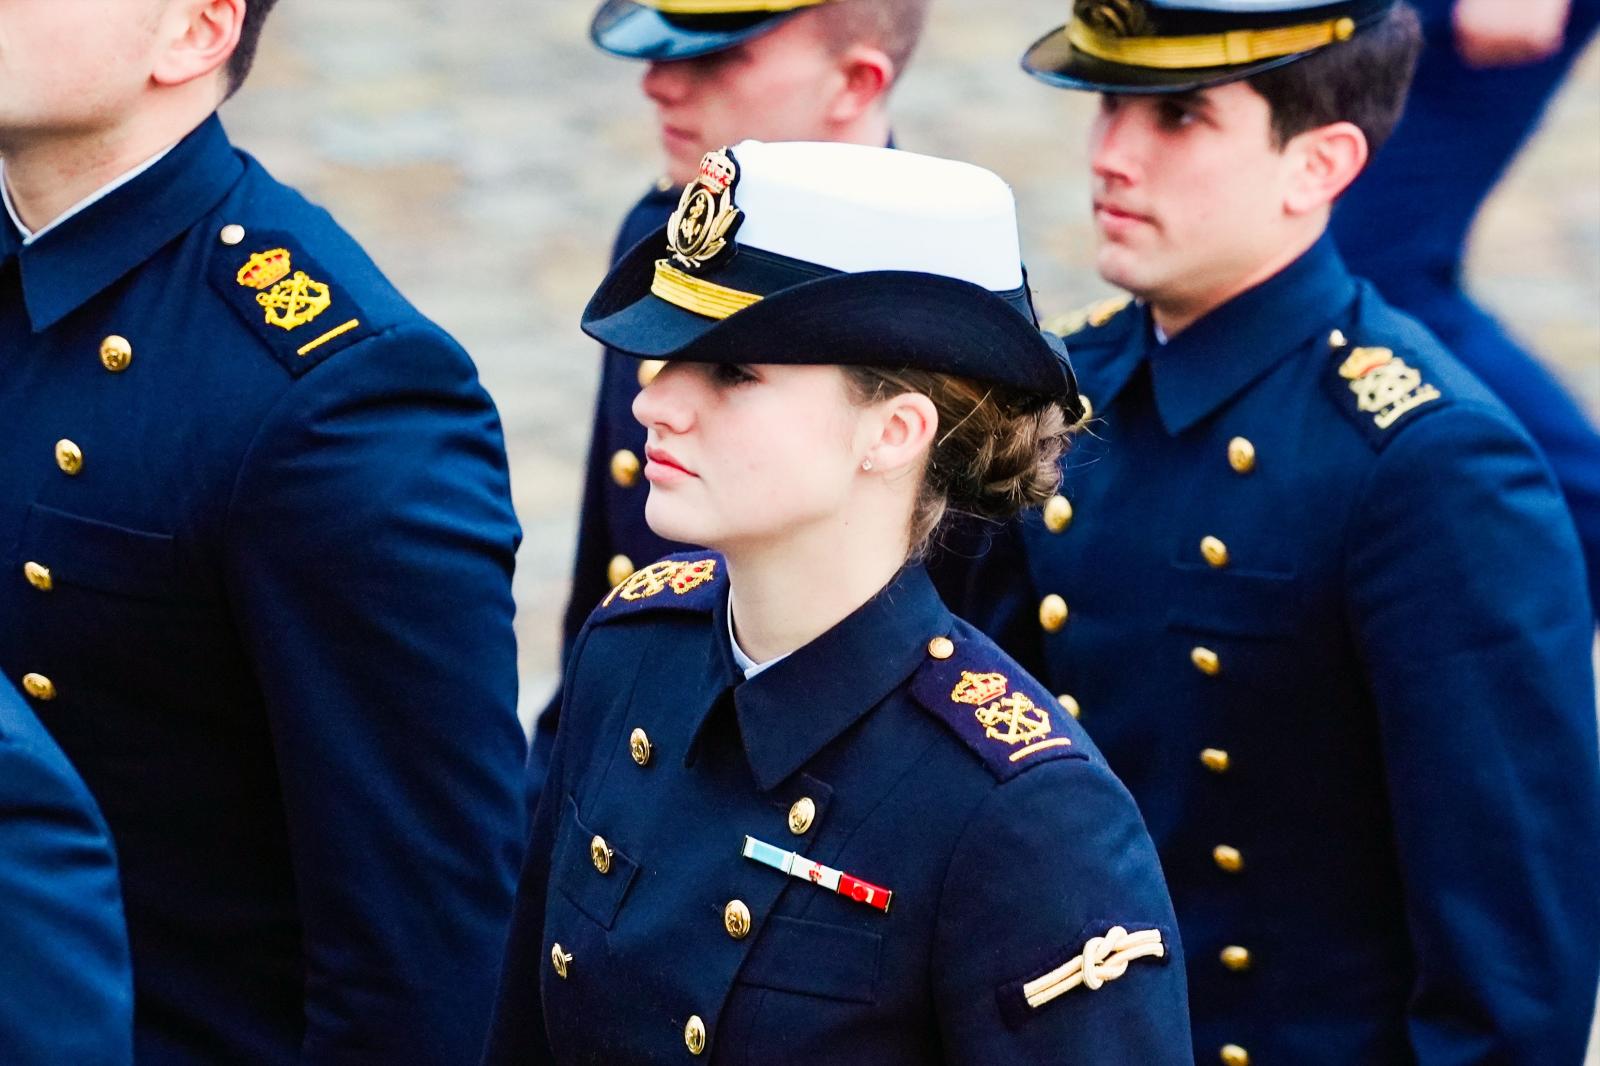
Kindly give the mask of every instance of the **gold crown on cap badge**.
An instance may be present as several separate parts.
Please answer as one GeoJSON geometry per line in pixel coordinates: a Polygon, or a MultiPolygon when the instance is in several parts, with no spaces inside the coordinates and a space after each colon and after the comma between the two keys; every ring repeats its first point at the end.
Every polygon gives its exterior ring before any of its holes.
{"type": "Polygon", "coordinates": [[[733,158],[724,149],[707,153],[703,158],[697,179],[686,187],[668,225],[668,241],[674,260],[690,271],[702,270],[725,250],[742,213],[733,203],[734,189],[738,180],[738,170],[733,158]]]}

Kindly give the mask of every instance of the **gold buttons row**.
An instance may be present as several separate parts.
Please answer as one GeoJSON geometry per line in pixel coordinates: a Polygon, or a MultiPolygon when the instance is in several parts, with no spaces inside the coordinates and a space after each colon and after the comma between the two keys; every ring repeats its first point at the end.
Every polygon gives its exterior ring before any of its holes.
{"type": "MultiPolygon", "coordinates": [[[[787,815],[787,826],[793,835],[804,835],[813,827],[817,811],[815,801],[809,797],[801,797],[792,804],[787,815]]],[[[633,728],[629,738],[629,752],[632,759],[638,766],[644,767],[649,764],[654,752],[654,745],[643,728],[633,728]]],[[[595,866],[602,873],[608,872],[611,852],[603,838],[597,835],[591,843],[591,854],[595,866]]]]}

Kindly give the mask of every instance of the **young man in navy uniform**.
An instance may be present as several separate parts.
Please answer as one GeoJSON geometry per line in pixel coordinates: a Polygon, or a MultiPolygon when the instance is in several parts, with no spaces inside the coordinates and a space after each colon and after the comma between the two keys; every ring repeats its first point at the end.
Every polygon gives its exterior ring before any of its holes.
{"type": "MultiPolygon", "coordinates": [[[[695,2],[607,0],[597,12],[590,32],[597,46],[616,56],[649,61],[641,86],[656,108],[666,173],[627,215],[614,243],[611,261],[666,224],[684,186],[696,176],[703,153],[744,139],[832,141],[880,146],[890,142],[888,96],[918,42],[930,0],[777,0],[753,5],[747,0],[695,2]]],[[[633,399],[658,366],[605,351],[586,471],[571,595],[563,620],[563,659],[595,604],[636,567],[682,547],[653,534],[644,521],[645,486],[641,477],[644,431],[630,413],[633,399]]],[[[529,805],[537,801],[555,734],[559,704],[558,692],[537,724],[529,766],[529,805]]]]}
{"type": "Polygon", "coordinates": [[[1545,453],[1575,519],[1588,564],[1590,597],[1600,612],[1600,432],[1554,375],[1462,289],[1465,244],[1479,209],[1542,117],[1545,107],[1600,25],[1600,0],[1413,0],[1422,20],[1425,44],[1403,117],[1391,141],[1334,212],[1333,233],[1353,272],[1372,281],[1390,302],[1416,316],[1507,405],[1545,453]]]}
{"type": "Polygon", "coordinates": [[[270,3],[244,0],[117,0],[93,5],[0,3],[0,144],[6,212],[0,220],[0,456],[0,541],[9,578],[0,585],[0,672],[18,684],[97,798],[118,847],[135,980],[137,1057],[141,1063],[461,1063],[475,1057],[485,1030],[523,830],[510,581],[516,540],[499,419],[465,352],[406,303],[334,221],[231,147],[213,111],[243,76],[270,3]]]}
{"type": "Polygon", "coordinates": [[[133,994],[128,943],[111,835],[84,784],[12,685],[0,679],[0,1059],[10,1066],[50,1066],[67,1061],[79,1066],[129,1066],[133,1060],[133,994]]]}
{"type": "Polygon", "coordinates": [[[1330,207],[1394,125],[1418,44],[1414,14],[1385,0],[1340,3],[1082,0],[1068,25],[1037,42],[1024,65],[1045,82],[1103,94],[1090,139],[1099,273],[1137,297],[1096,306],[1062,327],[1093,416],[1067,460],[1064,494],[998,541],[959,599],[1075,711],[1138,800],[1163,859],[1186,949],[1197,1061],[1230,1066],[1327,1063],[1576,1062],[1584,1051],[1600,962],[1600,787],[1587,597],[1574,527],[1547,468],[1514,418],[1431,335],[1347,272],[1325,231],[1330,207]]]}

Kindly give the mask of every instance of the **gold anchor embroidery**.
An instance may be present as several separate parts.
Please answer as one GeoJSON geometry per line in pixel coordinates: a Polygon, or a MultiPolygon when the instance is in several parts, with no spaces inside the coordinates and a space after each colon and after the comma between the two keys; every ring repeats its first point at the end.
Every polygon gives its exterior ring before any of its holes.
{"type": "MultiPolygon", "coordinates": [[[[1014,692],[993,703],[980,707],[974,712],[978,723],[985,726],[985,736],[1012,746],[1023,745],[1009,756],[1009,761],[1016,762],[1036,752],[1052,748],[1072,746],[1071,738],[1049,736],[1053,728],[1048,713],[1022,692],[1014,692]]],[[[974,680],[982,679],[984,675],[979,675],[974,680]]]]}
{"type": "Polygon", "coordinates": [[[302,271],[295,271],[291,277],[278,282],[268,291],[256,295],[257,302],[266,310],[266,323],[286,330],[291,330],[312,321],[331,305],[330,287],[323,283],[312,280],[302,271]]]}

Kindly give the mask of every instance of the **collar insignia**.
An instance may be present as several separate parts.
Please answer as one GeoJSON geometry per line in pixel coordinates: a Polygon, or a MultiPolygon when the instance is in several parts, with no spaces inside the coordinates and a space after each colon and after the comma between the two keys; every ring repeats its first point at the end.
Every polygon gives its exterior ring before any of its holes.
{"type": "Polygon", "coordinates": [[[668,243],[674,260],[685,269],[694,272],[705,270],[726,248],[743,214],[733,203],[738,177],[737,165],[726,149],[705,154],[702,160],[699,177],[685,188],[668,225],[668,243]]]}
{"type": "Polygon", "coordinates": [[[696,560],[666,559],[637,570],[615,587],[602,603],[603,608],[619,597],[626,601],[636,601],[656,596],[670,588],[678,596],[684,595],[714,579],[716,570],[716,558],[696,560]]]}

